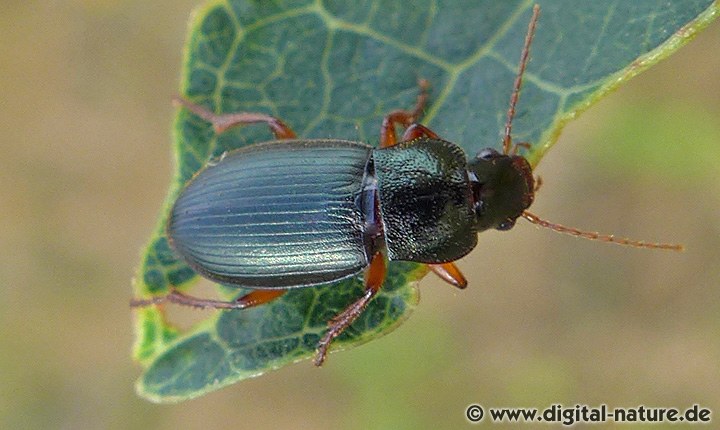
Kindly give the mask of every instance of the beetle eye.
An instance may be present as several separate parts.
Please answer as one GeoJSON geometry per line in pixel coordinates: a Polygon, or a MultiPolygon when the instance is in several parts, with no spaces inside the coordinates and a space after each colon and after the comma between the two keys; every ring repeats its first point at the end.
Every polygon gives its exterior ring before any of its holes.
{"type": "Polygon", "coordinates": [[[484,160],[490,160],[498,156],[499,154],[495,149],[491,148],[486,148],[482,150],[477,154],[477,158],[484,160]]]}
{"type": "Polygon", "coordinates": [[[515,221],[509,219],[504,222],[500,223],[496,228],[497,230],[504,231],[509,230],[514,227],[515,223],[515,221]]]}

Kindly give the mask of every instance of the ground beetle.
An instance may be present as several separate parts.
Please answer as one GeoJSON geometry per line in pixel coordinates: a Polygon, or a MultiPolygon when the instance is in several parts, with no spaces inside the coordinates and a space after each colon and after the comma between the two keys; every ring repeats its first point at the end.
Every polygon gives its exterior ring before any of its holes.
{"type": "Polygon", "coordinates": [[[211,280],[254,290],[233,302],[200,299],[172,290],[167,296],[132,301],[135,307],[168,301],[191,306],[240,309],[267,303],[290,289],[330,283],[365,272],[365,293],[328,323],[328,331],[320,341],[314,363],[321,366],[331,342],[359,316],[382,286],[386,273],[386,259],[424,263],[444,280],[462,289],[467,282],[453,262],[469,253],[477,244],[477,233],[488,229],[509,230],[521,216],[533,223],[576,236],[641,247],[679,249],[677,245],[640,242],[577,230],[545,221],[526,211],[533,201],[536,185],[529,162],[517,153],[519,147],[530,147],[524,143],[512,144],[511,127],[539,11],[535,5],[524,44],[507,115],[502,153],[488,147],[468,161],[461,147],[444,140],[423,125],[416,123],[426,102],[428,83],[420,80],[420,93],[414,111],[395,110],[383,119],[379,149],[354,141],[296,139],[295,133],[279,119],[259,113],[216,114],[183,99],[176,100],[198,116],[212,123],[219,134],[231,126],[255,123],[267,123],[278,140],[244,147],[227,153],[194,176],[176,200],[167,223],[167,238],[174,249],[196,272],[211,280]],[[407,128],[398,143],[395,125],[407,128]]]}

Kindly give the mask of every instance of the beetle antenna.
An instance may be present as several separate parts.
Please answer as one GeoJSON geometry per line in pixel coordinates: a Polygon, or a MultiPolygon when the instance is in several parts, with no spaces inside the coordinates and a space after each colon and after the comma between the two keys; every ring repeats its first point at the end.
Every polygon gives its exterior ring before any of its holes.
{"type": "Polygon", "coordinates": [[[540,8],[537,3],[533,8],[533,13],[530,21],[528,25],[528,29],[520,59],[519,68],[514,83],[513,91],[511,96],[509,109],[508,109],[503,142],[503,154],[509,154],[512,143],[511,135],[512,123],[515,113],[515,108],[518,101],[522,82],[522,78],[528,61],[531,43],[534,36],[536,25],[538,19],[540,8]]]}
{"type": "Polygon", "coordinates": [[[584,231],[574,228],[564,226],[559,224],[555,224],[541,218],[527,211],[523,211],[522,217],[536,225],[547,228],[557,232],[587,239],[594,240],[639,248],[660,249],[676,251],[683,251],[684,248],[682,244],[657,243],[633,240],[626,238],[618,238],[613,235],[606,235],[595,232],[584,231]]]}

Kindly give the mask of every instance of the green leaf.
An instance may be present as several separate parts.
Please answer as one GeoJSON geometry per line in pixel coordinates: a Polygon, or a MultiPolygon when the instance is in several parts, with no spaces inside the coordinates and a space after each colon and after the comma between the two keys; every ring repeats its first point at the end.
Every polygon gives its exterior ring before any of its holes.
{"type": "MultiPolygon", "coordinates": [[[[227,0],[210,2],[194,14],[186,47],[181,94],[218,112],[259,111],[283,118],[301,137],[346,139],[377,143],[381,118],[392,109],[411,108],[418,91],[418,77],[431,81],[431,100],[423,122],[444,138],[462,145],[470,155],[487,146],[499,147],[507,106],[532,6],[529,1],[421,1],[409,9],[404,1],[227,0]]],[[[718,15],[718,5],[711,0],[645,1],[556,1],[540,1],[542,10],[513,130],[514,140],[534,143],[526,156],[535,166],[556,140],[564,124],[615,87],[676,50],[718,15]]],[[[311,356],[328,320],[361,295],[361,281],[356,279],[325,287],[295,289],[269,304],[241,311],[218,311],[186,332],[177,331],[156,306],[137,311],[135,357],[145,369],[137,387],[140,395],[157,402],[181,401],[311,356]]],[[[169,207],[184,183],[209,159],[237,147],[273,139],[265,126],[247,126],[216,135],[207,123],[181,109],[174,130],[177,170],[156,230],[144,254],[134,288],[138,298],[165,293],[170,285],[186,290],[198,276],[172,253],[163,231],[169,207]]],[[[418,302],[415,282],[427,272],[422,265],[394,262],[381,294],[369,305],[367,311],[333,344],[334,350],[356,345],[396,328],[418,302]]],[[[237,296],[237,289],[220,288],[225,297],[237,296]]]]}

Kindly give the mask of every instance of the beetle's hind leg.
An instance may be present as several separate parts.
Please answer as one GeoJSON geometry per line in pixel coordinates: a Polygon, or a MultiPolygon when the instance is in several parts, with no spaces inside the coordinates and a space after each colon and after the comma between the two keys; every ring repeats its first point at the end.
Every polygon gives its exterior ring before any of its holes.
{"type": "Polygon", "coordinates": [[[280,119],[265,114],[252,112],[242,112],[223,114],[216,114],[204,107],[192,103],[187,100],[180,97],[176,97],[172,100],[176,103],[183,106],[201,118],[211,123],[217,133],[221,133],[234,126],[247,124],[262,123],[266,123],[274,135],[278,139],[291,139],[296,137],[295,132],[280,119]]]}
{"type": "Polygon", "coordinates": [[[254,290],[247,294],[231,302],[216,300],[199,298],[185,294],[173,288],[167,295],[156,297],[149,299],[134,299],[130,302],[131,307],[143,307],[160,304],[167,302],[192,307],[204,309],[208,308],[221,309],[244,309],[264,304],[269,302],[283,295],[287,290],[280,289],[254,290]]]}
{"type": "Polygon", "coordinates": [[[328,323],[328,330],[319,342],[314,362],[315,366],[321,366],[326,358],[329,346],[334,339],[338,336],[360,316],[370,301],[380,290],[384,281],[387,271],[384,256],[380,253],[376,253],[372,259],[371,263],[365,273],[365,291],[362,297],[345,309],[344,311],[333,318],[328,323]]]}

